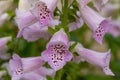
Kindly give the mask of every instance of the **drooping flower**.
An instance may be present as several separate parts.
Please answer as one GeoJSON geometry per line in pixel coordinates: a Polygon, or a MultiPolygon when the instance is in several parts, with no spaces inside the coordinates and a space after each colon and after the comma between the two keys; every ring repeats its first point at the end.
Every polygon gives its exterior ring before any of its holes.
{"type": "Polygon", "coordinates": [[[80,43],[79,43],[75,46],[74,51],[78,53],[80,57],[79,56],[80,61],[81,59],[86,61],[91,64],[92,64],[101,68],[106,75],[109,75],[114,76],[114,73],[110,70],[109,65],[111,54],[110,55],[110,50],[106,52],[103,53],[99,52],[84,48],[80,43]]]}
{"type": "Polygon", "coordinates": [[[0,60],[6,60],[10,58],[10,56],[11,55],[7,54],[7,44],[11,39],[11,37],[2,37],[4,38],[0,38],[0,60]]]}
{"type": "Polygon", "coordinates": [[[60,30],[53,35],[46,47],[46,50],[42,52],[42,56],[45,61],[47,61],[50,66],[56,71],[62,68],[63,68],[63,67],[66,63],[67,62],[71,60],[72,56],[71,52],[69,52],[68,48],[69,50],[69,43],[68,38],[66,34],[62,28],[61,30],[60,30]]]}
{"type": "Polygon", "coordinates": [[[41,37],[42,37],[46,39],[46,34],[45,36],[44,33],[49,34],[47,30],[48,26],[52,27],[56,27],[54,26],[60,23],[59,22],[58,20],[54,20],[53,12],[57,4],[57,0],[52,0],[47,2],[44,0],[45,1],[40,0],[42,1],[35,1],[33,5],[31,5],[31,3],[27,0],[28,1],[21,0],[20,1],[19,6],[17,11],[16,9],[16,23],[17,23],[19,28],[19,32],[17,36],[17,37],[21,37],[23,34],[23,37],[29,41],[34,41],[40,38],[41,37]],[[29,5],[27,7],[29,8],[27,9],[26,10],[26,5],[29,5]],[[42,36],[44,35],[44,37],[42,36]]]}
{"type": "Polygon", "coordinates": [[[41,57],[35,57],[25,58],[21,58],[16,54],[14,54],[12,58],[9,62],[9,71],[12,78],[12,80],[18,80],[25,76],[25,74],[26,76],[28,72],[28,74],[35,70],[40,68],[44,63],[44,62],[41,57]]]}
{"type": "MultiPolygon", "coordinates": [[[[82,17],[85,22],[88,26],[93,32],[93,38],[100,44],[102,44],[102,41],[104,36],[112,26],[112,25],[109,20],[105,18],[98,14],[98,13],[88,6],[87,5],[83,7],[82,8],[80,4],[82,3],[79,3],[80,10],[81,14],[82,17]]],[[[79,0],[77,1],[79,2],[79,0]]]]}

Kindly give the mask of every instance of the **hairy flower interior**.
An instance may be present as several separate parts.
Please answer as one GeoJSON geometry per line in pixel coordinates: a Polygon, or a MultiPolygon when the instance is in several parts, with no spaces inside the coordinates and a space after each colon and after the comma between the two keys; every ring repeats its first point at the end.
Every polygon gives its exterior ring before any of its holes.
{"type": "Polygon", "coordinates": [[[53,63],[55,66],[59,66],[59,62],[62,62],[64,59],[66,52],[66,46],[65,45],[60,43],[58,43],[50,45],[50,53],[51,51],[50,56],[51,58],[53,63]]]}

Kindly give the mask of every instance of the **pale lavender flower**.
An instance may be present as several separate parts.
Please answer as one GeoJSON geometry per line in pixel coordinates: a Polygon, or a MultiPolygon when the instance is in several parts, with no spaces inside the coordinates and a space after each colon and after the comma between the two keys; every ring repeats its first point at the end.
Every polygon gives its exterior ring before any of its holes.
{"type": "MultiPolygon", "coordinates": [[[[112,25],[109,20],[105,18],[100,15],[95,11],[91,8],[86,5],[86,6],[83,7],[79,6],[80,8],[81,15],[83,19],[88,26],[93,32],[93,38],[100,44],[102,44],[102,41],[104,36],[112,26],[112,25]]],[[[80,6],[80,3],[79,4],[80,6]]]]}
{"type": "Polygon", "coordinates": [[[109,75],[114,76],[114,73],[110,70],[109,65],[111,54],[110,55],[110,50],[106,51],[108,52],[101,53],[103,52],[98,52],[88,49],[85,48],[79,43],[75,46],[74,51],[78,53],[80,57],[79,56],[80,61],[82,59],[86,61],[91,64],[92,64],[101,68],[106,75],[109,75]]]}
{"type": "Polygon", "coordinates": [[[6,60],[10,58],[10,56],[7,52],[7,44],[11,39],[11,37],[2,37],[4,38],[0,38],[0,60],[6,60]]]}
{"type": "Polygon", "coordinates": [[[38,39],[44,35],[44,37],[46,40],[46,35],[43,34],[46,33],[44,34],[49,34],[47,30],[48,25],[49,26],[52,27],[56,27],[54,26],[60,23],[58,22],[60,21],[56,20],[53,19],[54,15],[53,17],[53,12],[57,4],[57,0],[51,1],[53,0],[49,1],[47,2],[47,4],[45,0],[43,1],[37,1],[33,4],[35,5],[30,5],[30,4],[27,0],[27,3],[25,0],[25,2],[21,0],[21,4],[18,6],[20,6],[18,10],[16,10],[16,21],[18,25],[19,29],[19,33],[18,33],[17,37],[21,37],[23,34],[23,37],[29,41],[34,41],[38,39]],[[26,4],[31,8],[27,9],[25,7],[25,10],[23,6],[22,8],[24,9],[21,9],[21,5],[25,4],[24,5],[26,4]],[[49,5],[48,3],[49,2],[49,5]]]}
{"type": "Polygon", "coordinates": [[[12,58],[9,62],[9,72],[12,78],[12,80],[18,80],[28,73],[28,74],[33,71],[40,68],[44,63],[44,62],[41,57],[35,57],[25,58],[21,58],[16,54],[14,54],[12,58]]]}
{"type": "Polygon", "coordinates": [[[69,50],[69,43],[68,38],[66,34],[62,28],[61,30],[60,30],[53,35],[46,47],[46,50],[42,52],[42,56],[45,61],[47,61],[50,66],[56,71],[62,68],[63,68],[63,67],[66,63],[67,62],[71,60],[72,56],[71,52],[69,52],[68,48],[69,50]]]}

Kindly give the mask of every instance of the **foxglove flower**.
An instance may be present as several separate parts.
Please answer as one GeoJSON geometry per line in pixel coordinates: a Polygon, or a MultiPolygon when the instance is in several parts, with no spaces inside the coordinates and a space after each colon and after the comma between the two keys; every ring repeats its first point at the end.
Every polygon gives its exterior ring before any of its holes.
{"type": "Polygon", "coordinates": [[[47,61],[50,66],[56,71],[62,68],[63,68],[63,67],[66,63],[67,62],[71,60],[72,56],[71,52],[69,52],[68,48],[69,50],[69,43],[68,38],[66,34],[62,28],[61,30],[60,30],[54,34],[47,45],[46,50],[42,52],[42,56],[45,61],[47,61]]]}
{"type": "Polygon", "coordinates": [[[19,32],[17,36],[17,37],[21,37],[23,34],[23,37],[29,41],[34,41],[38,39],[44,35],[45,39],[47,38],[45,37],[44,32],[45,34],[49,34],[47,30],[47,28],[48,26],[55,27],[55,25],[59,24],[59,21],[58,20],[54,20],[53,17],[53,12],[56,6],[57,2],[57,0],[45,1],[46,0],[42,1],[43,0],[39,1],[33,2],[35,3],[31,5],[31,1],[30,3],[27,1],[24,2],[23,0],[20,1],[21,4],[19,4],[19,8],[20,9],[16,10],[16,23],[17,23],[19,28],[19,32]],[[21,8],[21,5],[25,4],[23,5],[27,4],[29,7],[29,9],[25,9],[27,8],[24,9],[24,7],[27,7],[25,6],[21,8]]]}
{"type": "Polygon", "coordinates": [[[11,37],[2,37],[4,38],[0,38],[0,60],[6,60],[10,58],[10,56],[11,55],[7,54],[7,44],[11,39],[11,37]]]}
{"type": "MultiPolygon", "coordinates": [[[[93,32],[93,38],[100,44],[102,44],[102,41],[104,36],[112,26],[112,25],[109,21],[109,20],[104,18],[101,16],[96,12],[92,9],[86,5],[86,6],[83,7],[79,6],[80,8],[81,15],[83,19],[88,26],[89,28],[90,26],[90,28],[93,32]]],[[[79,4],[80,6],[80,3],[79,4]]]]}
{"type": "Polygon", "coordinates": [[[12,80],[19,80],[21,78],[25,75],[27,75],[27,73],[29,73],[35,70],[40,68],[44,63],[44,62],[41,57],[37,57],[25,58],[21,58],[16,54],[14,54],[12,58],[9,62],[9,67],[10,71],[9,69],[10,73],[11,77],[12,75],[12,80]]]}
{"type": "Polygon", "coordinates": [[[74,51],[78,53],[80,57],[80,59],[83,59],[89,63],[99,67],[102,68],[103,72],[107,75],[109,75],[114,76],[113,72],[110,70],[109,65],[111,55],[110,54],[110,49],[109,51],[104,53],[98,52],[88,49],[84,48],[79,42],[76,46],[74,51]]]}

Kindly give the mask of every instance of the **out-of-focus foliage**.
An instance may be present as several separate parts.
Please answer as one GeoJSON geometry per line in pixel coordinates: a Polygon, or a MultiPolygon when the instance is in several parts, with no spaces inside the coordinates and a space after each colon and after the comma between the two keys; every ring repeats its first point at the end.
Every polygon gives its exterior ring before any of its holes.
{"type": "MultiPolygon", "coordinates": [[[[86,63],[80,62],[82,63],[78,64],[72,62],[68,62],[67,65],[64,66],[64,68],[58,71],[55,77],[55,79],[48,77],[48,80],[120,80],[120,36],[116,37],[115,37],[110,34],[106,34],[106,35],[104,38],[104,45],[100,45],[95,42],[92,37],[92,33],[87,26],[87,25],[83,24],[85,25],[79,29],[75,31],[70,33],[70,38],[71,42],[72,40],[80,42],[87,48],[88,48],[101,51],[105,51],[110,48],[111,50],[112,57],[111,59],[110,66],[112,70],[115,74],[115,76],[113,77],[104,75],[104,74],[100,69],[93,66],[85,62],[86,63]],[[104,46],[104,50],[103,48],[104,46]]],[[[9,18],[0,28],[0,37],[8,36],[12,36],[12,40],[8,43],[8,53],[12,55],[13,53],[17,53],[18,54],[22,57],[26,57],[37,56],[41,55],[40,53],[44,50],[45,50],[46,45],[47,41],[43,39],[39,39],[38,41],[32,42],[28,42],[22,38],[18,39],[16,37],[18,30],[17,26],[14,20],[15,14],[15,9],[17,8],[18,2],[20,0],[14,0],[12,6],[7,12],[8,13],[10,17],[9,18]]],[[[63,8],[63,13],[65,9],[69,11],[66,13],[67,17],[69,20],[69,22],[64,22],[67,23],[75,21],[75,19],[74,15],[78,9],[78,8],[76,5],[76,1],[74,0],[75,1],[71,4],[74,8],[73,9],[69,7],[68,8],[63,8]]],[[[3,70],[7,71],[5,67],[3,67],[3,64],[8,62],[9,60],[4,61],[0,60],[0,71],[3,70]]],[[[6,72],[2,79],[0,79],[1,80],[10,80],[10,77],[7,72],[6,72]]],[[[113,16],[114,19],[118,17],[120,17],[120,6],[119,9],[113,16]]],[[[64,17],[60,20],[64,19],[65,14],[60,16],[64,17]]],[[[93,5],[91,2],[89,5],[93,5]]],[[[55,15],[59,15],[56,13],[55,11],[55,15]]],[[[118,0],[118,1],[120,5],[120,1],[118,0]]],[[[58,11],[58,9],[55,10],[58,11]]],[[[0,9],[2,8],[1,6],[0,9]]],[[[51,29],[50,31],[52,31],[51,29]]],[[[6,5],[7,7],[7,4],[6,5]]]]}

